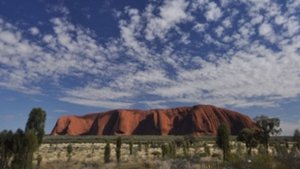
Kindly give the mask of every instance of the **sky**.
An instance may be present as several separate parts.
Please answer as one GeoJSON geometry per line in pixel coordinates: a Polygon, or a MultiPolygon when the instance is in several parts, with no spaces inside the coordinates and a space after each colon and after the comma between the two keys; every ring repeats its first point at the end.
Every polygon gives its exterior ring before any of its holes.
{"type": "Polygon", "coordinates": [[[92,112],[101,112],[112,109],[125,108],[147,109],[210,104],[241,112],[253,118],[262,114],[272,117],[279,117],[281,122],[282,135],[292,135],[294,130],[300,127],[300,0],[151,0],[25,0],[0,0],[0,130],[24,128],[30,110],[34,107],[42,107],[47,113],[46,130],[49,134],[59,116],[72,114],[81,115],[92,112]]]}

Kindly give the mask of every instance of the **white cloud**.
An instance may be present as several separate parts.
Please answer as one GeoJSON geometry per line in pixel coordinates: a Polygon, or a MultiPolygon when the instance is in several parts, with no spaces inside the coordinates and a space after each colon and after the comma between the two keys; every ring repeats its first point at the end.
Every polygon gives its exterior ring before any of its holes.
{"type": "Polygon", "coordinates": [[[222,15],[221,9],[217,6],[217,4],[213,2],[210,2],[207,6],[207,12],[205,14],[206,19],[209,21],[215,21],[219,19],[222,15]]]}
{"type": "Polygon", "coordinates": [[[193,28],[194,30],[198,32],[202,32],[205,31],[206,25],[205,24],[197,23],[193,28]]]}
{"type": "Polygon", "coordinates": [[[223,33],[224,29],[223,27],[219,26],[215,31],[218,37],[221,37],[223,33]]]}
{"type": "Polygon", "coordinates": [[[116,88],[115,90],[108,88],[100,88],[92,86],[87,86],[83,88],[81,88],[68,90],[66,91],[66,95],[70,97],[75,97],[83,99],[88,99],[92,98],[96,100],[99,100],[104,99],[102,100],[108,99],[112,100],[114,99],[118,99],[126,97],[129,97],[133,95],[133,93],[118,91],[116,88]]]}
{"type": "Polygon", "coordinates": [[[297,57],[298,54],[294,51],[290,51],[292,47],[294,49],[299,47],[299,43],[295,43],[293,47],[289,45],[284,46],[283,52],[275,53],[271,50],[259,46],[259,44],[252,44],[247,52],[239,52],[229,59],[220,59],[215,63],[202,61],[201,69],[192,71],[186,70],[180,72],[178,79],[173,84],[163,87],[155,89],[152,93],[167,99],[177,98],[176,101],[193,102],[197,100],[209,101],[210,103],[214,103],[221,106],[228,105],[232,105],[236,107],[259,106],[276,106],[278,100],[300,96],[300,78],[300,72],[298,68],[300,65],[300,61],[297,57]]]}
{"type": "Polygon", "coordinates": [[[262,23],[264,24],[260,25],[259,30],[259,34],[272,42],[276,41],[275,40],[275,37],[273,29],[271,25],[267,23],[262,23]]]}
{"type": "Polygon", "coordinates": [[[165,34],[172,28],[179,24],[191,19],[189,15],[186,11],[186,10],[188,3],[183,0],[174,0],[172,1],[165,1],[164,5],[159,8],[159,16],[157,17],[152,14],[152,10],[148,11],[147,15],[146,13],[147,19],[147,23],[145,31],[147,40],[152,40],[157,37],[161,38],[159,39],[164,39],[165,34]]]}
{"type": "Polygon", "coordinates": [[[132,104],[132,103],[121,102],[113,101],[102,101],[91,99],[83,99],[71,97],[63,97],[59,100],[66,102],[80,105],[96,107],[101,107],[109,109],[116,109],[123,108],[127,108],[133,105],[132,104]]]}
{"type": "Polygon", "coordinates": [[[31,27],[29,30],[32,35],[36,35],[39,34],[40,31],[39,30],[37,27],[31,27]]]}
{"type": "Polygon", "coordinates": [[[285,17],[284,17],[280,15],[275,18],[275,23],[279,25],[280,25],[286,22],[285,17]]]}
{"type": "Polygon", "coordinates": [[[2,31],[0,34],[0,40],[5,43],[8,44],[12,44],[16,43],[21,39],[17,36],[20,34],[15,34],[12,32],[6,31],[2,31]]]}

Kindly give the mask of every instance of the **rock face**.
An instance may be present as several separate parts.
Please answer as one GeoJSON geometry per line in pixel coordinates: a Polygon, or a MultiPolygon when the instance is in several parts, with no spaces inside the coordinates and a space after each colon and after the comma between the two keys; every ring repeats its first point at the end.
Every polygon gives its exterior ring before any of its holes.
{"type": "Polygon", "coordinates": [[[226,123],[231,130],[231,134],[236,135],[238,134],[240,130],[246,127],[251,128],[256,128],[255,122],[247,116],[240,113],[210,105],[198,105],[191,107],[183,107],[168,109],[154,109],[146,111],[142,110],[126,109],[114,110],[102,113],[95,113],[82,116],[64,116],[58,119],[56,124],[50,135],[127,135],[203,135],[216,135],[218,126],[222,122],[226,123]]]}

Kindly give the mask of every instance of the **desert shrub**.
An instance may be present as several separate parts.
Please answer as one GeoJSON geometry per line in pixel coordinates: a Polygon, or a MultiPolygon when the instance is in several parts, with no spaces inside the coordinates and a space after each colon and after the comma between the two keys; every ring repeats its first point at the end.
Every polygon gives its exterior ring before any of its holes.
{"type": "Polygon", "coordinates": [[[229,144],[229,138],[230,132],[228,127],[225,123],[221,123],[217,130],[216,144],[217,144],[220,149],[222,149],[223,153],[223,159],[224,161],[228,159],[227,158],[229,154],[230,149],[229,144]]]}
{"type": "Polygon", "coordinates": [[[151,166],[149,162],[144,162],[143,168],[151,168],[151,166]]]}
{"type": "Polygon", "coordinates": [[[176,144],[174,142],[170,142],[168,143],[169,149],[169,154],[168,154],[170,158],[176,158],[176,144]]]}
{"type": "Polygon", "coordinates": [[[95,150],[95,146],[93,142],[91,146],[92,154],[93,154],[95,150]]]}
{"type": "Polygon", "coordinates": [[[284,156],[288,154],[288,151],[286,147],[281,145],[280,143],[276,143],[274,146],[276,151],[277,156],[281,156],[280,157],[284,156]]]}
{"type": "Polygon", "coordinates": [[[70,160],[72,155],[73,149],[72,144],[68,144],[67,149],[67,158],[69,162],[70,160]]]}
{"type": "Polygon", "coordinates": [[[121,156],[121,149],[122,141],[121,137],[118,137],[116,143],[116,156],[117,162],[120,162],[121,156]]]}
{"type": "Polygon", "coordinates": [[[145,147],[145,153],[148,158],[149,152],[149,145],[150,144],[146,143],[144,149],[145,147]]]}
{"type": "Polygon", "coordinates": [[[161,147],[162,154],[162,158],[165,159],[168,157],[169,157],[170,149],[169,151],[169,146],[166,144],[162,144],[161,147]]]}
{"type": "Polygon", "coordinates": [[[259,145],[258,148],[258,153],[262,155],[268,154],[267,153],[267,151],[265,146],[261,145],[259,145]]]}
{"type": "Polygon", "coordinates": [[[169,168],[174,169],[190,169],[191,167],[191,165],[189,161],[185,159],[175,159],[177,160],[173,160],[171,163],[171,167],[169,168]]]}
{"type": "Polygon", "coordinates": [[[243,156],[245,157],[235,154],[230,154],[228,157],[228,159],[224,165],[225,165],[225,168],[236,169],[246,169],[244,168],[251,169],[260,169],[258,168],[267,169],[273,169],[274,165],[274,160],[271,156],[267,155],[257,155],[252,157],[248,156],[243,156]]]}
{"type": "Polygon", "coordinates": [[[39,168],[42,161],[42,156],[39,154],[36,159],[37,161],[37,165],[39,168]]]}
{"type": "Polygon", "coordinates": [[[133,155],[133,142],[131,140],[129,143],[129,151],[130,155],[133,155]]]}
{"type": "Polygon", "coordinates": [[[263,168],[264,169],[272,169],[274,165],[274,161],[273,157],[272,157],[268,155],[265,154],[261,155],[257,155],[251,160],[250,165],[249,163],[251,169],[263,168]]]}
{"type": "Polygon", "coordinates": [[[56,156],[57,156],[57,160],[59,160],[61,156],[61,152],[58,152],[56,156]]]}
{"type": "Polygon", "coordinates": [[[161,154],[161,152],[157,151],[153,151],[151,154],[155,157],[159,157],[161,154]]]}
{"type": "Polygon", "coordinates": [[[182,142],[182,147],[184,155],[184,157],[188,157],[189,156],[188,152],[189,146],[188,148],[188,143],[185,141],[182,142]]]}
{"type": "Polygon", "coordinates": [[[235,154],[231,154],[228,156],[227,163],[226,161],[225,166],[229,167],[227,168],[238,169],[244,169],[245,166],[246,168],[247,163],[245,161],[240,155],[235,154]]]}
{"type": "MultiPolygon", "coordinates": [[[[278,155],[274,157],[276,162],[276,165],[278,169],[299,169],[300,163],[300,158],[297,154],[297,150],[296,147],[293,147],[290,153],[287,152],[287,150],[282,150],[285,152],[282,154],[278,154],[278,155]]],[[[286,148],[284,147],[283,147],[284,149],[286,148]]]]}
{"type": "Polygon", "coordinates": [[[111,154],[110,144],[111,143],[107,142],[104,150],[104,162],[106,163],[110,162],[110,152],[111,154]]]}
{"type": "Polygon", "coordinates": [[[215,153],[213,153],[211,157],[220,159],[221,158],[221,154],[215,153]]]}
{"type": "Polygon", "coordinates": [[[138,151],[142,151],[142,143],[140,142],[138,142],[138,151]]]}
{"type": "Polygon", "coordinates": [[[207,144],[204,144],[204,150],[207,155],[210,156],[211,153],[210,148],[207,144]]]}

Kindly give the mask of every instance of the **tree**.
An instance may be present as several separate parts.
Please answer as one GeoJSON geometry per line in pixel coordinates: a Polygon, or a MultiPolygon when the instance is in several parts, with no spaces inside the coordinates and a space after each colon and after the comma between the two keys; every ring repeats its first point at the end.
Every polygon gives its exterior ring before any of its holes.
{"type": "Polygon", "coordinates": [[[146,156],[148,157],[149,155],[149,143],[146,143],[144,147],[146,156]]]}
{"type": "Polygon", "coordinates": [[[230,150],[229,143],[229,139],[230,131],[226,124],[225,123],[221,123],[217,130],[217,134],[216,143],[221,150],[222,148],[223,154],[223,159],[224,161],[228,159],[228,155],[230,150]]]}
{"type": "Polygon", "coordinates": [[[118,164],[120,162],[121,152],[121,147],[122,141],[121,137],[119,137],[117,138],[116,147],[116,157],[118,164]]]}
{"type": "Polygon", "coordinates": [[[38,145],[41,145],[43,137],[45,133],[44,129],[45,127],[46,116],[46,112],[40,108],[33,108],[30,113],[26,125],[25,132],[29,132],[27,131],[33,130],[33,131],[37,137],[38,141],[38,145]]]}
{"type": "Polygon", "coordinates": [[[167,159],[165,158],[169,157],[170,152],[169,147],[166,143],[164,143],[161,145],[162,157],[163,159],[167,159]]]}
{"type": "Polygon", "coordinates": [[[129,146],[130,155],[134,154],[133,153],[133,143],[134,142],[130,141],[129,146]]]}
{"type": "Polygon", "coordinates": [[[104,162],[106,163],[110,162],[110,152],[111,154],[110,144],[111,143],[107,142],[105,147],[104,154],[104,162]]]}
{"type": "Polygon", "coordinates": [[[13,140],[13,135],[14,135],[12,131],[9,131],[5,130],[0,133],[0,168],[9,168],[9,164],[10,160],[13,156],[13,149],[14,145],[13,140]]]}
{"type": "Polygon", "coordinates": [[[26,133],[24,133],[24,131],[20,129],[18,129],[14,135],[13,138],[13,142],[14,146],[13,151],[14,155],[11,164],[12,164],[11,167],[13,169],[32,169],[33,167],[32,160],[33,162],[33,153],[37,150],[38,146],[38,141],[36,136],[33,131],[30,131],[26,133]]]}
{"type": "Polygon", "coordinates": [[[42,156],[39,154],[36,159],[37,161],[37,165],[39,168],[42,161],[42,156]]]}
{"type": "Polygon", "coordinates": [[[271,135],[279,134],[281,131],[280,127],[279,129],[280,123],[280,122],[279,118],[270,118],[267,116],[262,115],[254,118],[254,121],[255,119],[257,125],[260,129],[259,135],[259,139],[260,143],[262,143],[265,147],[267,153],[268,151],[269,139],[271,135]]]}
{"type": "Polygon", "coordinates": [[[252,149],[253,148],[257,147],[257,146],[259,142],[259,134],[257,130],[248,128],[245,128],[241,130],[237,138],[237,142],[238,141],[245,143],[247,149],[248,155],[251,155],[252,149]]]}
{"type": "Polygon", "coordinates": [[[300,132],[297,128],[294,132],[293,140],[297,143],[296,144],[297,147],[300,151],[300,132]]]}
{"type": "Polygon", "coordinates": [[[68,144],[67,149],[67,153],[68,161],[70,161],[72,152],[73,150],[73,148],[71,144],[68,144]]]}

